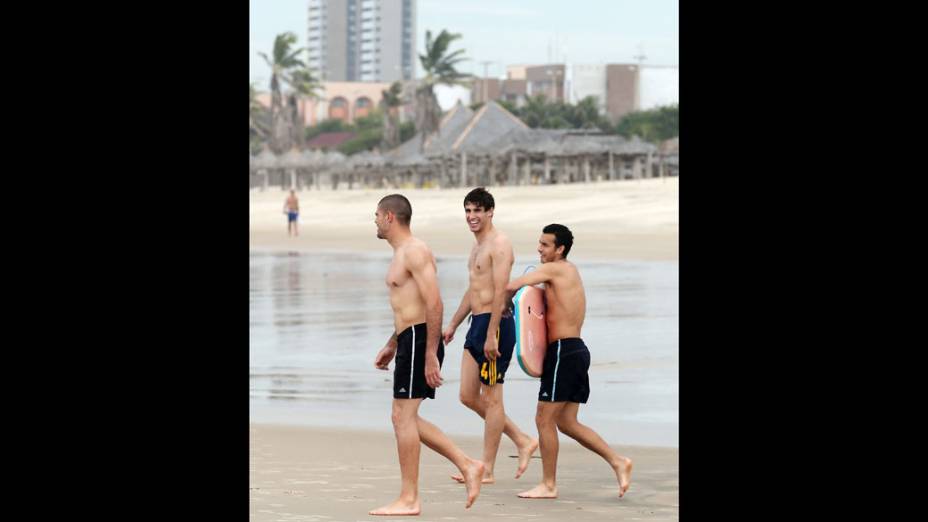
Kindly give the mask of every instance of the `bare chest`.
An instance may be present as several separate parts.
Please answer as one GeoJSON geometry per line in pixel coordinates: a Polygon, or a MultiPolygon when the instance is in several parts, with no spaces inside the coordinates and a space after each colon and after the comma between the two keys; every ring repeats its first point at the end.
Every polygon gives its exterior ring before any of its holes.
{"type": "Polygon", "coordinates": [[[405,269],[401,260],[394,259],[388,269],[385,281],[387,287],[392,290],[402,287],[409,281],[410,275],[405,269]]]}
{"type": "Polygon", "coordinates": [[[471,253],[468,264],[468,266],[471,276],[478,276],[490,273],[492,268],[492,263],[489,249],[481,246],[475,246],[471,253]]]}

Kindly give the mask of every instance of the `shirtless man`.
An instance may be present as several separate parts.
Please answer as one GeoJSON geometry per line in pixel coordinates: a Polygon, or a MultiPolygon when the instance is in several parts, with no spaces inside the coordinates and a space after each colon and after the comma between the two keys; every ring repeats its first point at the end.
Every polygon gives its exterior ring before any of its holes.
{"type": "Polygon", "coordinates": [[[396,501],[371,511],[369,515],[419,515],[418,481],[420,442],[447,458],[457,466],[465,480],[467,492],[466,508],[470,507],[478,496],[485,467],[481,461],[469,458],[436,426],[418,416],[418,410],[423,398],[435,398],[435,389],[442,384],[440,368],[445,353],[440,338],[443,307],[439,290],[435,260],[430,248],[422,241],[412,236],[409,226],[412,210],[409,201],[400,194],[385,196],[378,204],[375,215],[378,238],[387,240],[395,252],[386,279],[394,320],[395,332],[375,357],[375,368],[388,371],[389,362],[395,358],[392,417],[400,463],[402,482],[401,493],[396,501]]]}
{"type": "Polygon", "coordinates": [[[283,210],[288,219],[288,236],[293,235],[298,235],[298,225],[297,221],[299,210],[299,203],[294,190],[291,189],[289,197],[285,201],[283,210]]]}
{"type": "MultiPolygon", "coordinates": [[[[450,343],[458,326],[470,312],[472,318],[462,352],[460,399],[463,404],[485,419],[483,463],[487,466],[482,483],[495,483],[494,469],[502,432],[512,439],[518,450],[519,463],[515,478],[519,478],[524,472],[538,444],[538,440],[522,432],[505,414],[503,402],[503,381],[512,357],[515,341],[515,325],[505,292],[514,258],[510,239],[495,228],[492,222],[495,204],[493,196],[483,188],[475,188],[464,199],[465,218],[476,239],[468,261],[469,287],[463,297],[460,305],[443,334],[445,344],[450,343]]],[[[462,483],[463,477],[459,475],[451,477],[462,483]]]]}
{"type": "Polygon", "coordinates": [[[577,267],[566,259],[573,242],[572,233],[564,225],[552,224],[544,227],[537,250],[542,264],[538,269],[512,281],[507,286],[507,291],[513,293],[523,286],[544,283],[546,304],[547,346],[541,379],[536,416],[543,466],[543,482],[533,489],[517,494],[523,498],[557,498],[556,469],[559,445],[557,430],[574,439],[586,448],[600,455],[612,468],[617,478],[619,497],[623,497],[629,486],[633,460],[618,454],[592,429],[578,422],[577,415],[580,403],[586,403],[590,392],[588,374],[591,354],[579,336],[585,315],[585,292],[577,267]]]}

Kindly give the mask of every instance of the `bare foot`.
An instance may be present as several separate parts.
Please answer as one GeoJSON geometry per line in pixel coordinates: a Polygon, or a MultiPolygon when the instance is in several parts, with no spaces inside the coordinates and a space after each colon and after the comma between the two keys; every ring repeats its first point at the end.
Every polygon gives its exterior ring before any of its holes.
{"type": "Polygon", "coordinates": [[[549,488],[543,483],[530,490],[518,494],[518,497],[523,498],[552,499],[557,497],[557,487],[549,488]]]}
{"type": "Polygon", "coordinates": [[[534,438],[530,438],[530,443],[524,447],[518,448],[518,468],[515,477],[516,479],[520,478],[527,468],[528,465],[533,454],[537,449],[539,444],[538,439],[534,438]]]}
{"type": "Polygon", "coordinates": [[[466,508],[470,508],[478,496],[480,491],[482,479],[485,472],[485,464],[481,461],[477,460],[473,460],[463,472],[467,493],[467,497],[466,508]]]}
{"type": "Polygon", "coordinates": [[[629,487],[632,468],[632,460],[626,457],[621,457],[621,461],[618,465],[614,467],[619,484],[619,498],[623,497],[629,487]]]}
{"type": "Polygon", "coordinates": [[[393,515],[408,516],[420,515],[420,504],[418,500],[412,503],[409,503],[399,499],[388,505],[369,511],[369,515],[389,516],[393,515]]]}
{"type": "MultiPolygon", "coordinates": [[[[492,476],[487,476],[485,475],[482,480],[482,484],[494,484],[496,479],[492,476]]],[[[465,483],[465,478],[461,475],[451,475],[451,478],[461,484],[465,483]]]]}

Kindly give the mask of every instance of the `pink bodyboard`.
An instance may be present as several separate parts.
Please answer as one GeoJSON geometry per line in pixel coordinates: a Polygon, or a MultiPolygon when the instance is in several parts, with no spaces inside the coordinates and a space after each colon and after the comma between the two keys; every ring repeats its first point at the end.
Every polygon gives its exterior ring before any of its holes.
{"type": "Polygon", "coordinates": [[[515,355],[520,366],[525,373],[532,377],[541,377],[547,344],[544,292],[541,288],[529,285],[521,288],[514,297],[514,314],[516,333],[515,355]]]}

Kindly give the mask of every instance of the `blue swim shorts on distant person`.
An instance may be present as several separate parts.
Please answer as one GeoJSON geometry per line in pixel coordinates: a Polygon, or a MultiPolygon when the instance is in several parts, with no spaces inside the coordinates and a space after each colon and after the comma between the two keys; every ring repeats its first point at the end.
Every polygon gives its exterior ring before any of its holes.
{"type": "Polygon", "coordinates": [[[297,221],[298,213],[299,212],[288,212],[287,214],[288,218],[288,222],[293,222],[297,221]]]}

